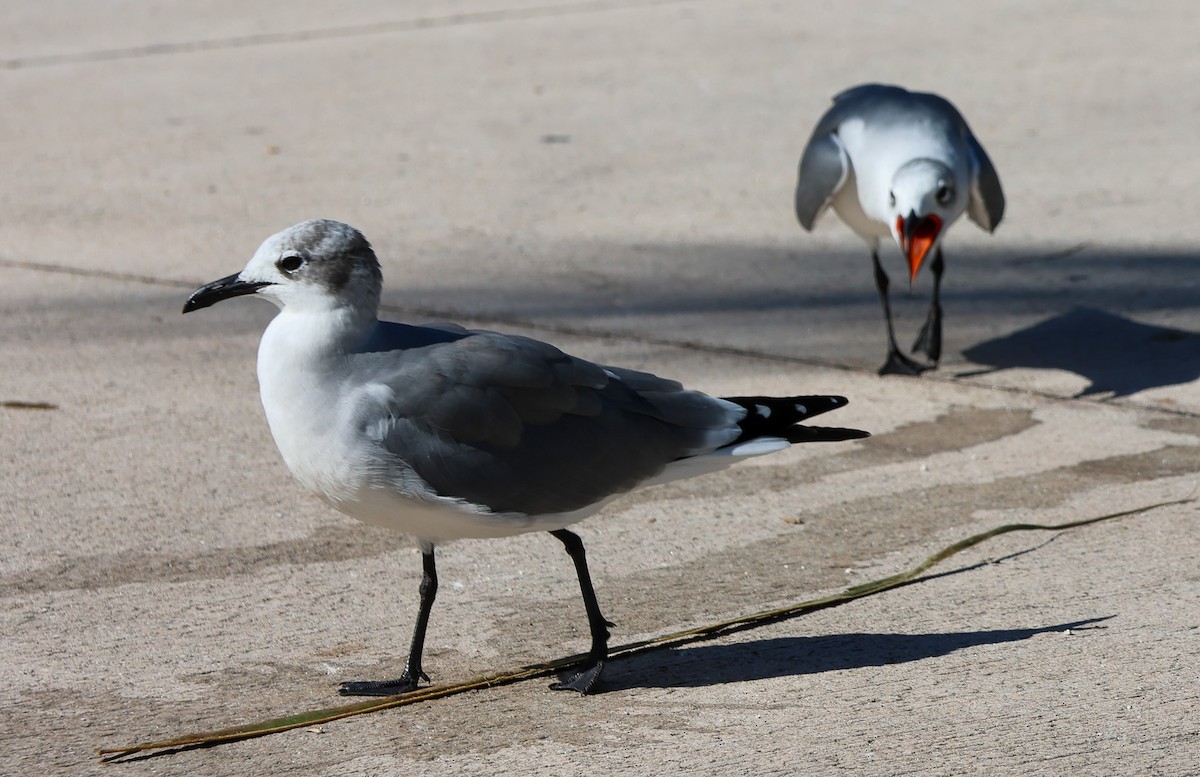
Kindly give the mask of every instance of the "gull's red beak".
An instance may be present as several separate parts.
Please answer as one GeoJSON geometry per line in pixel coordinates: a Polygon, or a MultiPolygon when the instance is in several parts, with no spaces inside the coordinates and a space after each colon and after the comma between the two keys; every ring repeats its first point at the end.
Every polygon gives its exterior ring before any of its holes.
{"type": "Polygon", "coordinates": [[[910,285],[914,282],[919,269],[941,230],[942,222],[938,216],[932,214],[925,217],[917,217],[913,212],[907,217],[897,217],[896,229],[901,238],[901,245],[910,269],[910,285]]]}

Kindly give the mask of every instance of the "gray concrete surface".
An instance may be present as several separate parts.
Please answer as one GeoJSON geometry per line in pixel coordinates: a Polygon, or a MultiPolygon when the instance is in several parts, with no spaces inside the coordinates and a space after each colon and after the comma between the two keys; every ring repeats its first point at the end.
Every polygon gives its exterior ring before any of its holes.
{"type": "MultiPolygon", "coordinates": [[[[621,641],[810,597],[905,568],[949,542],[1004,521],[1064,521],[1189,495],[1196,487],[1200,420],[1200,224],[1195,217],[1200,70],[1189,3],[805,4],[766,2],[141,3],[61,1],[0,7],[0,361],[0,402],[51,402],[54,411],[1,407],[0,681],[0,772],[7,774],[965,774],[1194,774],[1200,772],[1200,544],[1195,503],[1056,536],[1011,535],[956,557],[943,576],[878,597],[702,645],[613,664],[606,693],[588,699],[548,692],[538,681],[237,744],[100,767],[91,749],[333,704],[338,680],[389,671],[404,650],[420,563],[409,542],[337,516],[290,483],[260,416],[253,351],[271,306],[244,300],[182,319],[177,312],[190,287],[238,269],[265,235],[308,216],[343,218],[366,231],[383,259],[390,316],[444,317],[541,336],[588,357],[659,371],[714,393],[835,391],[853,400],[838,421],[874,431],[870,441],[798,449],[707,479],[638,494],[582,525],[604,607],[621,641]],[[997,163],[1011,208],[993,237],[960,223],[947,240],[947,363],[922,379],[880,379],[881,322],[862,245],[831,218],[811,236],[794,224],[789,198],[799,149],[832,92],[868,79],[943,92],[961,108],[997,163]]],[[[437,681],[575,652],[585,637],[571,569],[552,539],[530,536],[445,547],[427,668],[437,681]]],[[[902,339],[912,338],[928,301],[928,279],[896,307],[902,339]]]]}

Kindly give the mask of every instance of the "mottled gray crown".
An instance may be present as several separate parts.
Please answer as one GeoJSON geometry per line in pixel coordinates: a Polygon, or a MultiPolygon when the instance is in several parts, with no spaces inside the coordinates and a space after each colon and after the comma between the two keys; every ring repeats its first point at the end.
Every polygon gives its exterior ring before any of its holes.
{"type": "Polygon", "coordinates": [[[305,280],[322,285],[335,295],[341,293],[354,278],[365,289],[378,290],[382,284],[382,275],[379,263],[369,242],[360,231],[344,223],[326,219],[315,219],[298,224],[286,230],[281,243],[282,254],[294,252],[308,260],[303,275],[305,280]]]}

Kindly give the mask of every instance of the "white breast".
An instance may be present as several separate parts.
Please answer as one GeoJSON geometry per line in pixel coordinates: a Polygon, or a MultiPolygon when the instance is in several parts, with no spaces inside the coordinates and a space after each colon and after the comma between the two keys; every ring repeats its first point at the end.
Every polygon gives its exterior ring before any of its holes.
{"type": "Polygon", "coordinates": [[[944,162],[957,173],[964,168],[963,155],[957,151],[953,140],[921,123],[872,127],[860,119],[849,119],[838,127],[838,138],[844,147],[853,167],[857,209],[844,197],[835,198],[834,205],[840,217],[859,234],[865,238],[890,236],[888,193],[897,171],[909,161],[919,158],[928,158],[944,162]]]}
{"type": "Polygon", "coordinates": [[[343,393],[334,349],[330,348],[329,326],[318,317],[290,314],[285,309],[267,327],[260,344],[257,366],[261,400],[273,438],[289,470],[303,485],[324,497],[341,498],[360,487],[362,469],[354,466],[359,447],[347,415],[352,409],[343,393]]]}

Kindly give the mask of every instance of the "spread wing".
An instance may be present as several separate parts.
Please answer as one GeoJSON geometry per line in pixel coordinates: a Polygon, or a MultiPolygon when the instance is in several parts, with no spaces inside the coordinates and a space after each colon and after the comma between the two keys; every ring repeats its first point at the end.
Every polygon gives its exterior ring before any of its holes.
{"type": "Polygon", "coordinates": [[[809,140],[800,160],[798,178],[795,194],[795,210],[799,223],[808,231],[812,230],[818,217],[826,209],[837,192],[845,182],[851,168],[849,158],[833,130],[826,127],[823,121],[809,140]]]}
{"type": "Polygon", "coordinates": [[[987,231],[994,231],[1002,219],[1005,208],[1005,200],[998,175],[990,159],[979,142],[968,129],[966,133],[971,166],[970,198],[968,202],[967,211],[970,218],[987,231]]]}

